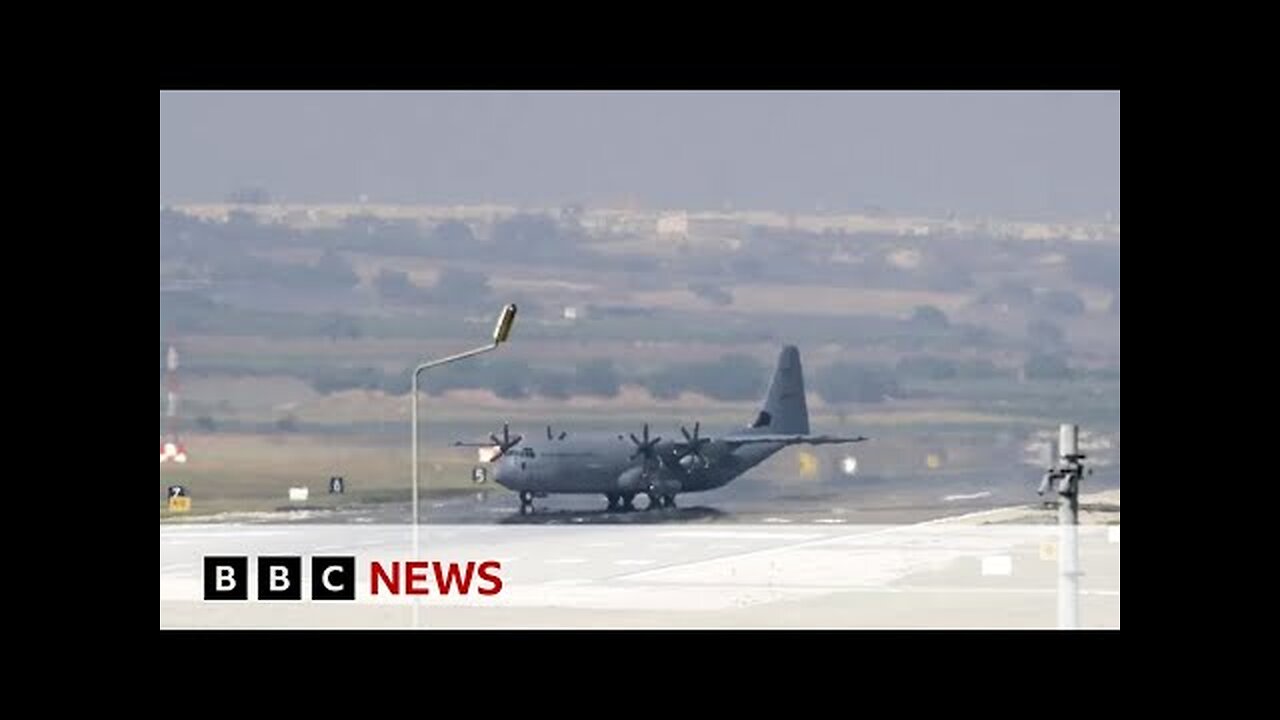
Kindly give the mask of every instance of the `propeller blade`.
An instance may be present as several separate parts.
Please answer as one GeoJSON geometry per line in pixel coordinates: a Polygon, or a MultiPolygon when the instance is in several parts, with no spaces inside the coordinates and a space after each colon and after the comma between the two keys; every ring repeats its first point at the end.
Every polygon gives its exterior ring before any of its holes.
{"type": "Polygon", "coordinates": [[[630,433],[630,437],[634,443],[638,446],[642,445],[641,441],[638,439],[634,433],[630,433]]]}
{"type": "MultiPolygon", "coordinates": [[[[693,436],[691,436],[685,427],[681,425],[681,431],[687,442],[693,442],[693,436]]],[[[696,435],[696,426],[695,428],[695,437],[696,435]]]]}
{"type": "Polygon", "coordinates": [[[495,435],[491,433],[489,437],[492,441],[494,445],[501,446],[505,443],[500,440],[495,435]]]}

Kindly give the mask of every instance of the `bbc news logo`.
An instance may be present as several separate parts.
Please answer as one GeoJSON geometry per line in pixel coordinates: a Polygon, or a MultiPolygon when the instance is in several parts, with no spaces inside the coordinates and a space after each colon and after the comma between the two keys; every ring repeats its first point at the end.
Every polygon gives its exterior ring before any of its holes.
{"type": "MultiPolygon", "coordinates": [[[[466,595],[474,591],[483,596],[497,595],[504,584],[497,574],[502,565],[496,561],[473,562],[403,561],[382,562],[373,561],[368,564],[369,595],[428,595],[433,593],[466,595]]],[[[310,599],[314,601],[355,601],[358,580],[355,556],[312,556],[310,564],[310,599]]],[[[303,558],[299,556],[257,556],[256,598],[260,601],[301,601],[303,597],[303,558]]],[[[204,600],[209,601],[249,601],[249,556],[205,556],[204,561],[204,600]]]]}

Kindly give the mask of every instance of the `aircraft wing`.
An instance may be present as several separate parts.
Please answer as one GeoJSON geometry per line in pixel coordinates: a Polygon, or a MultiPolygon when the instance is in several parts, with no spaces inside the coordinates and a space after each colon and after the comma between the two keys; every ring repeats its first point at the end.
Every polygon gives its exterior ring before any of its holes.
{"type": "Polygon", "coordinates": [[[809,444],[814,445],[851,443],[865,441],[870,438],[862,436],[851,437],[824,435],[783,434],[766,434],[762,435],[734,435],[718,438],[719,441],[735,445],[766,443],[779,443],[787,445],[798,444],[809,444]]]}

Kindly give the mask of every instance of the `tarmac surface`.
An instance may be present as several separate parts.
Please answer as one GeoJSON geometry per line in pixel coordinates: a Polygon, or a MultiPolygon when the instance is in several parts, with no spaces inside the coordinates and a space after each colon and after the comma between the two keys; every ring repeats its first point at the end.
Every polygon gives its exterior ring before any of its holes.
{"type": "MultiPolygon", "coordinates": [[[[747,476],[715,491],[679,495],[677,508],[648,511],[644,496],[635,499],[635,512],[608,512],[603,495],[556,495],[535,499],[533,513],[521,514],[516,494],[499,486],[488,485],[471,492],[426,496],[420,503],[420,522],[428,525],[489,524],[513,525],[602,524],[610,525],[702,523],[757,524],[895,524],[919,522],[970,512],[1042,502],[1035,492],[1038,475],[992,482],[981,474],[942,474],[892,482],[863,477],[849,478],[834,482],[793,481],[787,482],[747,476]]],[[[411,522],[409,503],[339,504],[337,509],[316,504],[283,504],[272,512],[236,513],[178,518],[168,522],[311,523],[338,524],[395,524],[411,522]]],[[[1094,491],[1119,488],[1099,481],[1087,486],[1094,491]]]]}
{"type": "MultiPolygon", "coordinates": [[[[462,498],[425,504],[417,554],[397,507],[360,508],[293,518],[291,523],[267,516],[248,521],[169,523],[161,524],[161,627],[420,628],[603,627],[1054,628],[1061,584],[1060,549],[1066,547],[1051,508],[1035,502],[974,509],[973,504],[995,504],[1001,493],[950,501],[883,497],[879,506],[853,505],[847,496],[806,496],[805,502],[755,504],[753,499],[648,512],[605,513],[588,498],[552,498],[533,516],[520,516],[513,498],[462,498]],[[357,596],[354,602],[219,602],[202,600],[202,557],[210,555],[354,555],[357,559],[357,596]],[[501,562],[502,592],[492,596],[435,594],[414,598],[369,595],[368,562],[415,559],[501,562]]],[[[1119,628],[1119,489],[1086,494],[1076,540],[1081,572],[1076,593],[1081,627],[1119,628]]]]}

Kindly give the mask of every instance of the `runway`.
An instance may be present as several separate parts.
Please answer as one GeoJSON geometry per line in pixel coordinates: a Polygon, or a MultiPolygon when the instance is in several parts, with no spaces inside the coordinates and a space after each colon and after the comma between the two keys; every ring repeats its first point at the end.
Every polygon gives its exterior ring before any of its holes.
{"type": "MultiPolygon", "coordinates": [[[[745,478],[715,491],[679,495],[677,509],[645,511],[645,498],[636,499],[636,512],[607,512],[603,495],[555,495],[535,500],[533,514],[520,514],[517,494],[497,486],[485,486],[474,491],[427,495],[420,503],[420,520],[426,524],[579,525],[616,525],[697,523],[760,524],[898,524],[919,522],[963,513],[1036,502],[1035,485],[1039,477],[994,480],[977,473],[901,479],[892,482],[859,479],[838,483],[813,483],[764,478],[745,478]]],[[[411,521],[411,509],[408,503],[337,503],[337,507],[283,504],[274,512],[234,513],[184,519],[178,522],[215,522],[361,524],[399,524],[411,521]]],[[[1105,482],[1094,482],[1093,490],[1107,489],[1105,482]]]]}
{"type": "MultiPolygon", "coordinates": [[[[966,512],[955,517],[900,524],[724,522],[681,521],[634,523],[431,524],[423,528],[416,556],[406,525],[377,523],[173,524],[160,527],[161,627],[415,627],[410,599],[369,594],[367,562],[413,559],[501,562],[502,592],[495,596],[433,594],[419,600],[416,628],[474,627],[1055,627],[1056,621],[1058,527],[1039,523],[1039,513],[1018,506],[966,512]],[[357,559],[357,594],[355,602],[206,602],[202,600],[202,557],[220,555],[354,555],[357,559]]],[[[1081,624],[1086,627],[1119,627],[1119,512],[1113,524],[1082,525],[1079,530],[1081,624]]],[[[1084,499],[1104,517],[1120,500],[1116,492],[1084,499]]]]}

